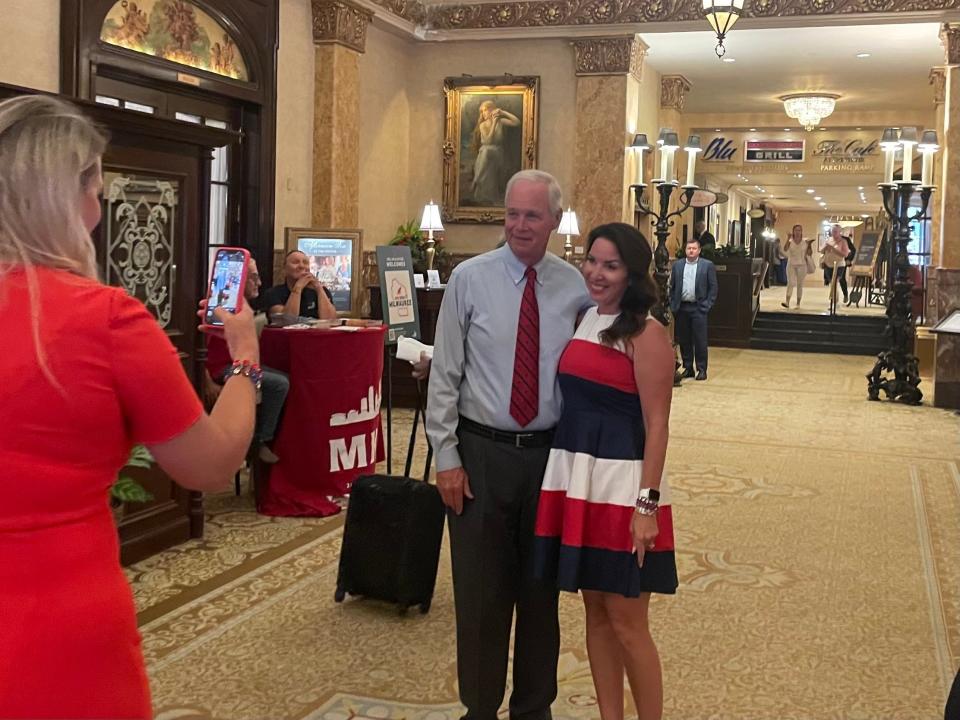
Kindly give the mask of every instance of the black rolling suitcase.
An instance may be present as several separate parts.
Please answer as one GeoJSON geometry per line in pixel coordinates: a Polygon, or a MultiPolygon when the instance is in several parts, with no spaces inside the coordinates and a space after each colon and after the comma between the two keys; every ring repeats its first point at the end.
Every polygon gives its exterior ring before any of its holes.
{"type": "Polygon", "coordinates": [[[423,482],[409,478],[413,450],[421,408],[416,408],[403,477],[380,474],[361,476],[352,485],[343,535],[335,597],[336,602],[342,602],[347,594],[356,595],[396,603],[402,612],[417,604],[423,614],[429,611],[435,586],[445,517],[445,511],[438,489],[427,482],[433,449],[428,450],[423,482]]]}

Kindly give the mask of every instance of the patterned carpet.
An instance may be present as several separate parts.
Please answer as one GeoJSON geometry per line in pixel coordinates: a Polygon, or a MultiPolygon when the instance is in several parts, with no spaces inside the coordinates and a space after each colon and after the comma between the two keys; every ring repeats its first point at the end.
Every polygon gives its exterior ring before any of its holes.
{"type": "MultiPolygon", "coordinates": [[[[665,717],[677,720],[720,718],[784,720],[788,718],[913,719],[941,717],[947,686],[960,660],[960,417],[928,407],[911,408],[864,401],[867,358],[712,349],[710,381],[686,384],[675,393],[668,471],[672,481],[681,587],[677,597],[654,599],[650,616],[665,668],[665,717]]],[[[437,592],[430,614],[401,616],[391,607],[354,598],[339,606],[333,599],[342,516],[323,520],[262,518],[254,513],[248,495],[210,497],[208,535],[128,569],[136,596],[158,718],[237,720],[261,718],[301,720],[449,720],[459,717],[455,680],[454,624],[448,552],[443,551],[437,592]]],[[[564,595],[561,605],[563,639],[559,697],[553,709],[557,720],[598,718],[583,641],[582,607],[577,596],[564,595]]],[[[407,414],[397,423],[399,438],[411,422],[407,414]]]]}

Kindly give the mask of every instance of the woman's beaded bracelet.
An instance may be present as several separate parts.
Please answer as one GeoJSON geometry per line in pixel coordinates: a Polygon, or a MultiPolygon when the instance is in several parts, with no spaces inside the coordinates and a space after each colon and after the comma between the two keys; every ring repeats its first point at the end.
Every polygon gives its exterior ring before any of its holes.
{"type": "Polygon", "coordinates": [[[248,377],[254,385],[256,390],[259,391],[261,387],[263,372],[259,364],[253,363],[247,360],[236,360],[232,365],[226,374],[225,379],[229,379],[230,376],[242,375],[248,377]]]}

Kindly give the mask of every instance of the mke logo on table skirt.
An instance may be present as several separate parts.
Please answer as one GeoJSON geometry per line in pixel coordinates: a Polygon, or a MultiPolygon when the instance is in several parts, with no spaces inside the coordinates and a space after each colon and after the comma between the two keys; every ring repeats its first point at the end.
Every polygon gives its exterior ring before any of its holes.
{"type": "MultiPolygon", "coordinates": [[[[333,438],[329,440],[331,473],[340,471],[366,467],[375,462],[377,446],[378,427],[375,423],[370,431],[346,437],[333,438]]],[[[359,409],[352,409],[346,412],[332,414],[329,421],[330,427],[346,427],[375,420],[379,416],[381,404],[381,394],[379,383],[376,388],[369,386],[366,397],[359,398],[359,409]]]]}

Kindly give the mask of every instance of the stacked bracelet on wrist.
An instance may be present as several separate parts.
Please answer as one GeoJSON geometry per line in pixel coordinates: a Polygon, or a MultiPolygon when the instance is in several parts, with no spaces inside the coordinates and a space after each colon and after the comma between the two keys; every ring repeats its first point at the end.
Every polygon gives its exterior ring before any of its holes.
{"type": "Polygon", "coordinates": [[[256,390],[260,391],[263,372],[259,364],[246,360],[237,360],[232,365],[226,374],[226,380],[231,376],[242,375],[248,377],[254,385],[256,390]]]}
{"type": "Polygon", "coordinates": [[[659,491],[651,488],[643,488],[640,491],[636,504],[636,512],[645,516],[652,516],[656,515],[659,505],[660,494],[659,491]]]}

